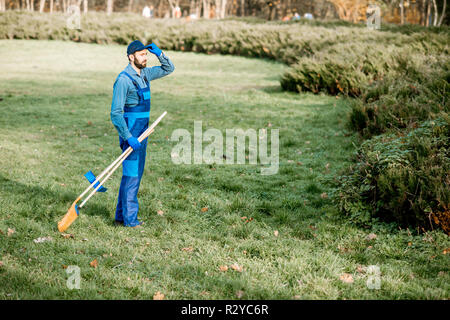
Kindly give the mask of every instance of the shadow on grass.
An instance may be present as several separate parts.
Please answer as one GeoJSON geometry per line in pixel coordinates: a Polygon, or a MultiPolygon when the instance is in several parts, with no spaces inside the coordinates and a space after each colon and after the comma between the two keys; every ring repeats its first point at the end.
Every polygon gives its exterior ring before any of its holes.
{"type": "MultiPolygon", "coordinates": [[[[54,215],[58,213],[61,217],[67,212],[63,210],[51,215],[43,214],[48,211],[49,205],[63,206],[68,208],[79,195],[72,192],[56,192],[49,189],[34,185],[28,185],[8,178],[0,174],[0,194],[4,194],[9,193],[13,197],[15,202],[22,204],[19,211],[24,213],[20,215],[28,216],[30,212],[41,213],[34,216],[39,218],[37,220],[53,219],[54,215]]],[[[110,213],[105,205],[92,204],[85,210],[83,210],[83,213],[93,216],[101,216],[110,222],[110,213]]]]}

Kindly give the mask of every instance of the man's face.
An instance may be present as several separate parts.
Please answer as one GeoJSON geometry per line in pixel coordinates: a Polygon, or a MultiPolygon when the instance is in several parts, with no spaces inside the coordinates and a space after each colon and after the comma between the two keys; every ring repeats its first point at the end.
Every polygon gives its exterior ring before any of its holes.
{"type": "Polygon", "coordinates": [[[130,55],[130,59],[134,64],[137,68],[142,69],[146,67],[147,59],[147,54],[148,50],[147,49],[143,49],[145,50],[137,51],[134,54],[130,55]]]}

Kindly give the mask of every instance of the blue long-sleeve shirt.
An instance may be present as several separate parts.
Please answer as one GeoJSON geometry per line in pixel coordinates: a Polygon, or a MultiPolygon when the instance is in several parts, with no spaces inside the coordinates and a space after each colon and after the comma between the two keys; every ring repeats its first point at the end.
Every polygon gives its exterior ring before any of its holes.
{"type": "MultiPolygon", "coordinates": [[[[126,140],[133,136],[132,135],[127,126],[123,116],[125,106],[130,107],[136,106],[139,102],[139,98],[135,86],[129,78],[125,76],[118,76],[114,84],[111,108],[111,120],[121,137],[126,140]]],[[[130,64],[124,69],[139,85],[142,89],[147,86],[144,80],[144,75],[146,76],[149,82],[165,76],[173,72],[175,68],[173,64],[167,56],[163,52],[158,58],[161,63],[161,66],[148,67],[141,69],[141,76],[136,72],[130,64]]]]}

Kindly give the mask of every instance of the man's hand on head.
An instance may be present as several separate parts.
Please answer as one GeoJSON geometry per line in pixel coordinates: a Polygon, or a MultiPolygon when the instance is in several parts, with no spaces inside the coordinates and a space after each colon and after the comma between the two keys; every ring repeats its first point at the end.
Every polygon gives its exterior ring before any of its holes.
{"type": "Polygon", "coordinates": [[[148,51],[154,54],[158,57],[161,55],[162,51],[161,49],[157,47],[153,42],[151,45],[149,45],[147,49],[150,50],[148,51]]]}

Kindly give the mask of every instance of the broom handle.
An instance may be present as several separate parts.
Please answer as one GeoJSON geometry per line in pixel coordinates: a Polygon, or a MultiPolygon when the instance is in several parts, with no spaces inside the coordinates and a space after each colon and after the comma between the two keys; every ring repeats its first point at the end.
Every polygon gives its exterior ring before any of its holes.
{"type": "MultiPolygon", "coordinates": [[[[117,168],[119,168],[123,161],[132,153],[133,150],[130,146],[124,153],[124,158],[123,156],[117,164],[112,168],[103,180],[99,184],[89,195],[80,205],[79,208],[81,208],[97,191],[109,178],[114,172],[117,168]]],[[[141,140],[143,140],[154,131],[153,129],[141,140]]]]}
{"type": "MultiPolygon", "coordinates": [[[[84,192],[78,197],[81,198],[92,188],[94,188],[95,183],[100,182],[100,179],[117,164],[121,160],[126,158],[126,157],[130,154],[126,152],[132,151],[132,147],[128,147],[124,152],[95,179],[90,186],[86,188],[84,192]]],[[[150,135],[151,132],[162,119],[167,113],[167,111],[165,111],[161,114],[159,118],[155,120],[151,126],[144,131],[138,139],[139,142],[141,142],[150,135]]]]}

